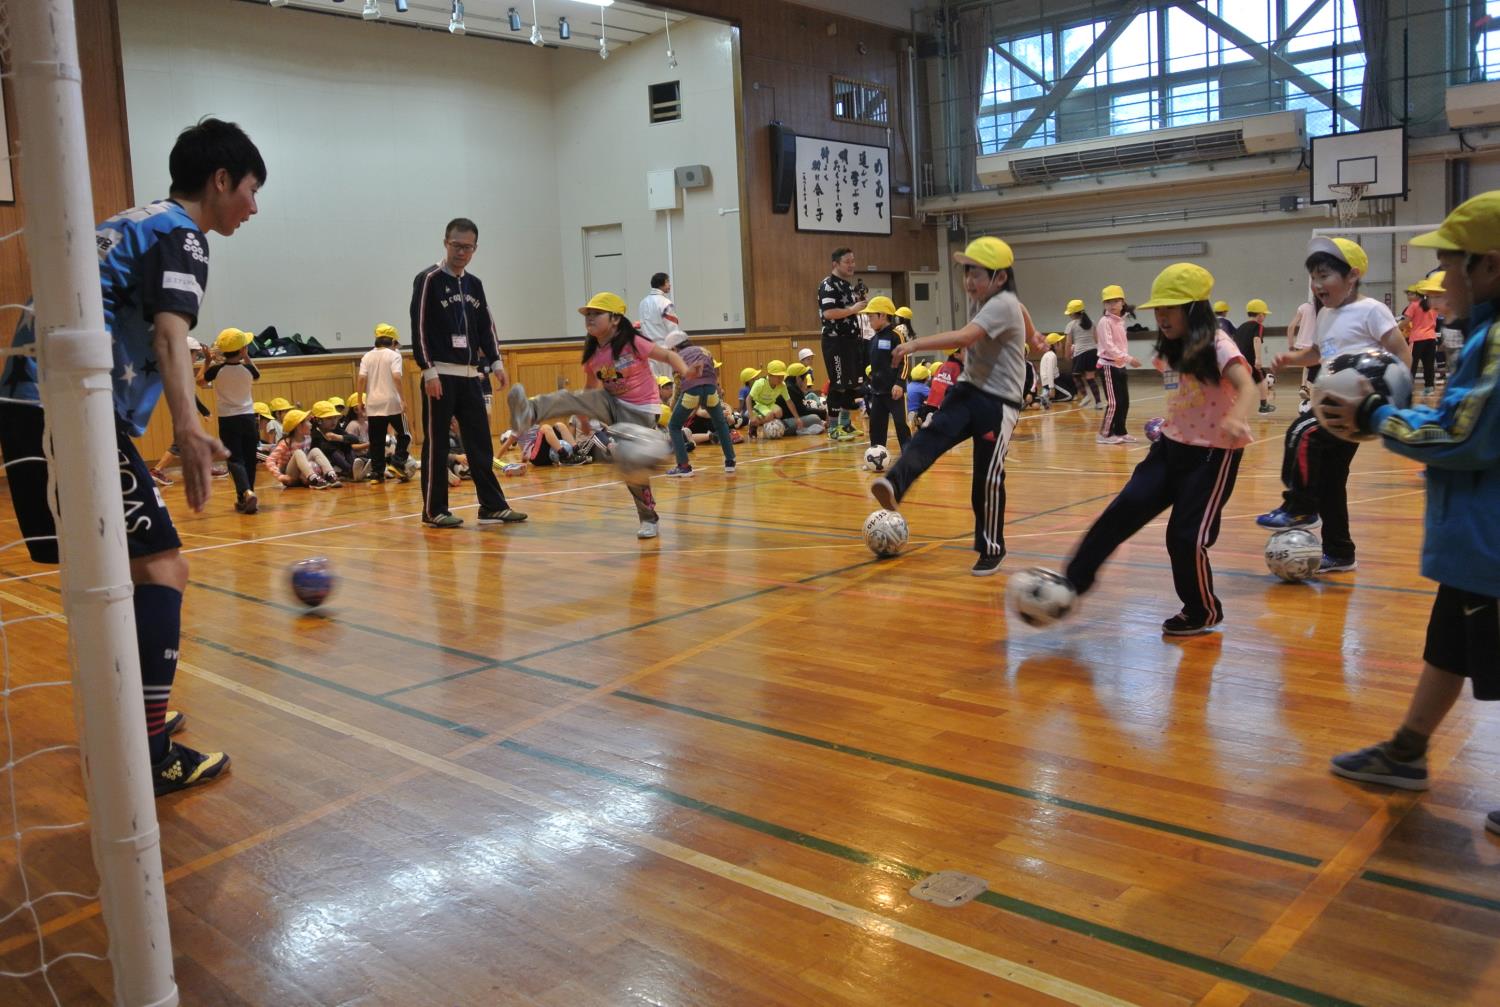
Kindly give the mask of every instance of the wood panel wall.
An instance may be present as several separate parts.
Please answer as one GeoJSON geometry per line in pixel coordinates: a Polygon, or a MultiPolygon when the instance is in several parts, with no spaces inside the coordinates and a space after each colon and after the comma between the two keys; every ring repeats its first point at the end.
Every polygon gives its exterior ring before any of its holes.
{"type": "MultiPolygon", "coordinates": [[[[91,173],[95,218],[101,220],[131,205],[133,193],[117,13],[114,0],[75,0],[86,130],[91,173]]],[[[0,234],[7,234],[24,227],[24,127],[18,123],[12,81],[5,81],[5,112],[18,200],[15,204],[0,204],[0,234]]],[[[31,288],[24,235],[0,244],[0,304],[20,303],[30,298],[31,288]]],[[[0,342],[8,343],[18,316],[14,309],[0,314],[0,342]]]]}

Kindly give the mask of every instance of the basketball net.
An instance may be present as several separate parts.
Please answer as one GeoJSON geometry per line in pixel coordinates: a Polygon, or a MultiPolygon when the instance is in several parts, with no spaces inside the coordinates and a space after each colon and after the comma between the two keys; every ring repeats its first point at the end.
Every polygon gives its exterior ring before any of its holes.
{"type": "Polygon", "coordinates": [[[1349,227],[1358,218],[1362,201],[1368,186],[1364,183],[1337,183],[1328,185],[1328,189],[1336,195],[1337,199],[1335,206],[1336,214],[1340,227],[1349,227]]]}

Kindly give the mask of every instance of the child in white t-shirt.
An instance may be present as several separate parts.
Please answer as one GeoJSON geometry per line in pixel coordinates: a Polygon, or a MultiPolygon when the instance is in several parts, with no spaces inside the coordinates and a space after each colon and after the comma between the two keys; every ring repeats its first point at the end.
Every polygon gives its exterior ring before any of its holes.
{"type": "Polygon", "coordinates": [[[1040,401],[1043,409],[1050,409],[1051,402],[1057,397],[1057,389],[1056,385],[1059,372],[1056,348],[1066,338],[1064,334],[1054,332],[1047,336],[1048,347],[1041,357],[1039,370],[1040,374],[1040,401]]]}
{"type": "Polygon", "coordinates": [[[404,481],[411,477],[407,470],[408,452],[411,441],[405,420],[402,384],[404,365],[401,353],[397,350],[398,332],[392,325],[381,323],[375,327],[375,347],[362,356],[357,377],[357,393],[361,395],[366,413],[366,438],[370,446],[367,473],[370,482],[382,483],[387,479],[386,429],[394,430],[396,436],[395,453],[391,460],[391,471],[404,481]]]}

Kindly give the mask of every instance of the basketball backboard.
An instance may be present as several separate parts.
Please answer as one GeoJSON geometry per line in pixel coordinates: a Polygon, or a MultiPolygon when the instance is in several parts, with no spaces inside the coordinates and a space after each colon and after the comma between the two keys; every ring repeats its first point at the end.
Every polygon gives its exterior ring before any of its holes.
{"type": "Polygon", "coordinates": [[[1407,194],[1406,134],[1403,127],[1317,136],[1312,139],[1309,201],[1313,204],[1331,205],[1338,202],[1340,195],[1329,186],[1364,185],[1363,199],[1404,198],[1407,194]]]}

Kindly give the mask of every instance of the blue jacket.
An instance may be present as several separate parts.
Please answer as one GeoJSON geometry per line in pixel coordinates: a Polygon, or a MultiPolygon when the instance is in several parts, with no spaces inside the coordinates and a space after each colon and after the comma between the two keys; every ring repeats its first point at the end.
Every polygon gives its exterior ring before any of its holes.
{"type": "Polygon", "coordinates": [[[1492,597],[1500,597],[1500,388],[1500,319],[1497,315],[1498,302],[1475,306],[1468,337],[1438,405],[1398,409],[1387,404],[1375,411],[1371,421],[1390,450],[1426,464],[1427,496],[1421,573],[1438,583],[1492,597]]]}

